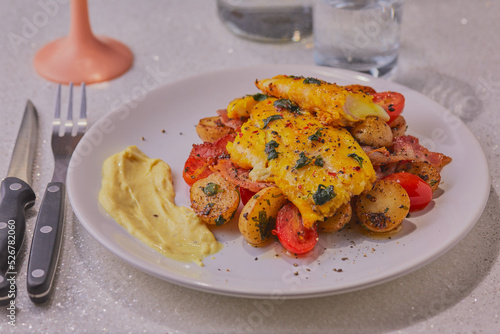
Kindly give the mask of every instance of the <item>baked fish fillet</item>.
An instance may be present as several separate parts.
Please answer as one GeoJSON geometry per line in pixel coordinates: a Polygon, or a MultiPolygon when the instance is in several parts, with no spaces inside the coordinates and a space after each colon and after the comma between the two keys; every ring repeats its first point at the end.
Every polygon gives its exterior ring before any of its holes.
{"type": "Polygon", "coordinates": [[[257,103],[250,112],[250,118],[241,128],[234,141],[227,144],[232,162],[244,168],[251,169],[250,178],[254,181],[274,182],[298,208],[302,216],[304,226],[310,228],[317,221],[332,216],[340,206],[350,201],[351,197],[371,188],[372,184],[375,180],[375,173],[370,161],[359,145],[347,130],[338,127],[326,126],[310,113],[299,109],[290,101],[270,97],[257,103]]]}
{"type": "Polygon", "coordinates": [[[377,116],[386,121],[389,120],[389,116],[383,108],[373,102],[372,96],[361,93],[351,92],[338,85],[313,78],[309,78],[293,76],[279,75],[269,79],[256,80],[255,85],[265,94],[279,98],[293,100],[301,109],[309,111],[317,115],[321,122],[326,125],[336,125],[345,126],[364,119],[368,116],[377,116]]]}

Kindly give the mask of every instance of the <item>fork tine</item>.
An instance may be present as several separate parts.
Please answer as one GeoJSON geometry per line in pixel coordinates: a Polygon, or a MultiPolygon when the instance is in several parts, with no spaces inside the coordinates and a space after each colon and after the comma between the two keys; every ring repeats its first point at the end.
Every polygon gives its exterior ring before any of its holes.
{"type": "Polygon", "coordinates": [[[58,85],[58,86],[56,98],[55,114],[55,118],[58,119],[60,118],[60,114],[61,98],[61,84],[58,85]]]}
{"type": "Polygon", "coordinates": [[[74,123],[73,122],[73,83],[70,83],[69,88],[69,95],[68,108],[68,112],[66,121],[65,126],[65,134],[67,134],[72,135],[74,123]]]}
{"type": "Polygon", "coordinates": [[[61,112],[60,114],[61,106],[61,84],[59,84],[58,87],[56,97],[55,106],[55,110],[53,122],[53,133],[59,136],[61,124],[61,112]]]}
{"type": "Polygon", "coordinates": [[[86,108],[87,110],[86,101],[86,87],[85,83],[82,83],[81,91],[81,102],[80,115],[77,123],[78,125],[77,133],[79,134],[83,134],[86,130],[87,125],[87,121],[86,108]]]}

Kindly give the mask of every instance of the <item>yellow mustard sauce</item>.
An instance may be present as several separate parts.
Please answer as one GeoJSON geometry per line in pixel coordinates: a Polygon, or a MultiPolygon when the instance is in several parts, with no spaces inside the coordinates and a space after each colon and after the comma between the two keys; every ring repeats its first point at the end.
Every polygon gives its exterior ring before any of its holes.
{"type": "Polygon", "coordinates": [[[102,186],[99,195],[99,202],[111,217],[126,229],[129,233],[168,258],[185,262],[194,262],[203,267],[203,258],[221,251],[222,246],[208,228],[190,208],[176,206],[170,166],[162,160],[149,158],[135,146],[131,146],[124,150],[114,155],[105,160],[102,171],[103,175],[102,186]]]}

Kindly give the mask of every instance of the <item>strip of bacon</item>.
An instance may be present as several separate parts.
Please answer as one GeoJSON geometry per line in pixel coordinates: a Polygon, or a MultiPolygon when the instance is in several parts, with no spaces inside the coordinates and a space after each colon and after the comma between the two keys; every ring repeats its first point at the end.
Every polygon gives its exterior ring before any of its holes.
{"type": "Polygon", "coordinates": [[[234,141],[236,134],[232,133],[234,134],[229,134],[222,137],[213,143],[205,142],[201,144],[193,144],[192,149],[190,156],[193,155],[205,159],[214,159],[228,157],[228,153],[226,149],[227,142],[231,142],[234,141]]]}
{"type": "Polygon", "coordinates": [[[451,158],[441,153],[436,152],[432,152],[423,146],[419,144],[419,139],[415,137],[409,135],[394,137],[392,148],[392,154],[398,156],[402,156],[406,158],[401,160],[408,160],[423,161],[427,162],[436,167],[440,170],[446,165],[450,163],[453,160],[451,158]]]}
{"type": "Polygon", "coordinates": [[[446,165],[452,161],[452,159],[444,154],[430,151],[419,143],[418,138],[408,135],[395,137],[390,151],[385,147],[374,149],[368,146],[364,146],[363,149],[370,159],[373,165],[376,166],[386,165],[402,161],[424,161],[429,163],[440,170],[446,165]]]}
{"type": "Polygon", "coordinates": [[[219,159],[216,165],[210,166],[210,168],[212,171],[220,173],[225,179],[234,184],[252,191],[257,192],[267,187],[271,186],[275,186],[274,183],[258,182],[253,181],[249,178],[249,174],[250,170],[244,169],[237,166],[233,164],[230,160],[226,159],[219,159]]]}
{"type": "Polygon", "coordinates": [[[221,109],[216,111],[216,112],[220,117],[221,121],[223,124],[236,130],[240,130],[239,129],[246,120],[239,119],[235,118],[229,118],[227,114],[227,110],[223,109],[221,109]]]}
{"type": "Polygon", "coordinates": [[[379,165],[383,165],[398,161],[400,161],[400,157],[393,156],[392,157],[390,152],[384,147],[379,148],[375,149],[370,146],[362,146],[362,148],[367,155],[369,157],[372,164],[377,166],[379,165]]]}

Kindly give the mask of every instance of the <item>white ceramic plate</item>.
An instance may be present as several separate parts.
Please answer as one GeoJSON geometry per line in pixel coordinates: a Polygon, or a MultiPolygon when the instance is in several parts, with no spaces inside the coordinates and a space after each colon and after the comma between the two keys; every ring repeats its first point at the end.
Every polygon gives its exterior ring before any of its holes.
{"type": "Polygon", "coordinates": [[[479,144],[463,123],[441,106],[416,92],[394,83],[347,71],[311,66],[274,65],[235,69],[205,74],[169,84],[152,91],[138,103],[126,105],[100,119],[85,136],[77,147],[70,165],[67,186],[70,200],[77,217],[90,234],[112,252],[130,264],[150,274],[174,283],[200,290],[227,295],[266,298],[298,298],[329,295],[369,287],[406,274],[430,262],[447,251],[466,235],[481,215],[489,195],[489,178],[486,160],[479,144]],[[249,247],[239,233],[236,221],[212,231],[225,246],[222,251],[204,260],[204,268],[195,264],[177,262],[164,257],[129,235],[122,227],[107,216],[98,203],[102,163],[107,157],[124,149],[130,145],[136,145],[150,157],[161,158],[172,166],[177,205],[189,206],[188,188],[182,178],[182,169],[193,143],[200,143],[195,131],[195,126],[200,118],[216,115],[216,110],[223,108],[234,98],[258,92],[254,85],[255,79],[271,77],[278,74],[310,76],[341,84],[363,84],[372,86],[378,91],[392,90],[400,92],[406,96],[405,116],[409,125],[409,133],[418,136],[424,146],[452,157],[454,161],[443,169],[442,184],[429,208],[404,221],[402,231],[388,239],[372,239],[355,227],[330,235],[321,235],[319,244],[310,255],[298,258],[288,255],[278,243],[274,242],[263,248],[249,247]],[[466,176],[470,171],[474,171],[474,178],[466,176]]]}

